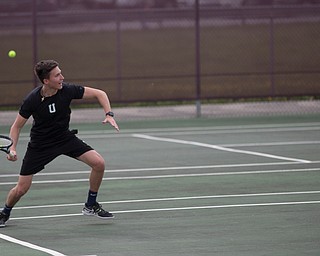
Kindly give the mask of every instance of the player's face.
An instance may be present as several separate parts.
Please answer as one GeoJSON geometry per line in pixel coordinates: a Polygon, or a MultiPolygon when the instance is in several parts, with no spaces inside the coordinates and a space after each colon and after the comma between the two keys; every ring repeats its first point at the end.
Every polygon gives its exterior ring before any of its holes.
{"type": "Polygon", "coordinates": [[[64,78],[61,71],[59,67],[56,67],[52,70],[51,70],[49,79],[47,79],[47,85],[53,89],[60,90],[62,87],[62,83],[64,79],[64,78]]]}

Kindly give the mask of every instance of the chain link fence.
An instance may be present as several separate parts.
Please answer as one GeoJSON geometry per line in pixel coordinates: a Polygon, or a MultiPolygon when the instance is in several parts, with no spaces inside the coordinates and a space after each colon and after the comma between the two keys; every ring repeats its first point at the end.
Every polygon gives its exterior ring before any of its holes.
{"type": "Polygon", "coordinates": [[[320,38],[320,6],[249,6],[233,8],[219,7],[205,7],[193,5],[183,8],[174,7],[162,9],[154,8],[132,9],[57,9],[39,11],[35,8],[25,12],[0,12],[0,66],[1,70],[0,85],[0,106],[19,105],[27,93],[38,84],[33,75],[33,64],[42,59],[54,59],[58,61],[65,77],[65,81],[100,88],[107,91],[113,103],[123,104],[139,102],[200,102],[223,99],[242,99],[308,96],[318,98],[320,94],[320,57],[318,53],[320,38]],[[7,54],[13,48],[17,53],[16,58],[9,58],[7,54]]]}

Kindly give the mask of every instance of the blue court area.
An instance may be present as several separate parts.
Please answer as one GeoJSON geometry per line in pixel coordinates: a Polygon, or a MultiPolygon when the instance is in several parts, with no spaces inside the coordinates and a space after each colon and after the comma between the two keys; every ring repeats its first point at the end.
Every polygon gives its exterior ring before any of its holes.
{"type": "MultiPolygon", "coordinates": [[[[57,256],[104,255],[116,256],[169,255],[233,256],[286,255],[294,256],[309,255],[318,256],[320,252],[320,223],[319,219],[320,205],[320,127],[319,116],[299,116],[286,117],[199,119],[123,122],[119,124],[122,132],[116,133],[110,128],[95,123],[74,125],[79,131],[79,136],[103,155],[107,163],[107,168],[98,199],[104,208],[116,215],[113,221],[104,221],[94,217],[82,216],[81,211],[87,195],[89,170],[83,163],[64,157],[59,157],[35,177],[30,191],[16,206],[6,227],[0,230],[1,255],[12,256],[20,255],[29,256],[53,255],[57,256]]],[[[3,153],[0,159],[0,202],[4,202],[8,190],[14,186],[29,136],[24,130],[20,139],[19,148],[20,160],[14,164],[7,161],[3,153]]],[[[6,127],[2,127],[0,131],[5,132],[6,127]]]]}

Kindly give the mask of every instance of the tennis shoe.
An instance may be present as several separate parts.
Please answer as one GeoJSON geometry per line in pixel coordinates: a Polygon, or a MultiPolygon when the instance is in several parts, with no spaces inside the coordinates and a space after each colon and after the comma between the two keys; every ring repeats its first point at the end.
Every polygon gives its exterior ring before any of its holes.
{"type": "Polygon", "coordinates": [[[8,215],[2,212],[0,212],[0,228],[7,226],[4,224],[8,221],[9,217],[8,215]]]}
{"type": "Polygon", "coordinates": [[[91,216],[95,216],[102,219],[112,219],[114,218],[113,214],[107,211],[102,208],[102,205],[97,202],[92,206],[90,207],[86,204],[82,211],[83,215],[91,216]]]}

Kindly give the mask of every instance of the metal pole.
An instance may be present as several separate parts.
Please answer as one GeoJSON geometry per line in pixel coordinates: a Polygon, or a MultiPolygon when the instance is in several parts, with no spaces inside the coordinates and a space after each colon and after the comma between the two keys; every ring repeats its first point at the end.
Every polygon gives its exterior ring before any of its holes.
{"type": "Polygon", "coordinates": [[[122,97],[122,61],[121,34],[121,27],[120,12],[119,7],[117,7],[116,14],[117,15],[116,20],[116,66],[117,88],[118,100],[121,101],[122,97]]]}
{"type": "Polygon", "coordinates": [[[270,63],[270,74],[271,96],[274,97],[275,95],[275,87],[274,70],[275,62],[274,41],[274,24],[273,9],[273,5],[272,7],[272,11],[270,19],[270,37],[269,48],[270,55],[269,59],[270,63]]]}
{"type": "MultiPolygon", "coordinates": [[[[38,51],[37,36],[38,38],[37,31],[37,0],[33,0],[32,17],[32,23],[33,45],[33,66],[37,63],[38,59],[38,51]]],[[[38,85],[38,81],[34,73],[33,78],[33,83],[34,87],[37,87],[38,85]]]]}
{"type": "Polygon", "coordinates": [[[195,61],[195,69],[196,95],[196,115],[197,117],[201,117],[201,68],[200,49],[200,25],[199,6],[199,0],[195,0],[195,61]]]}

